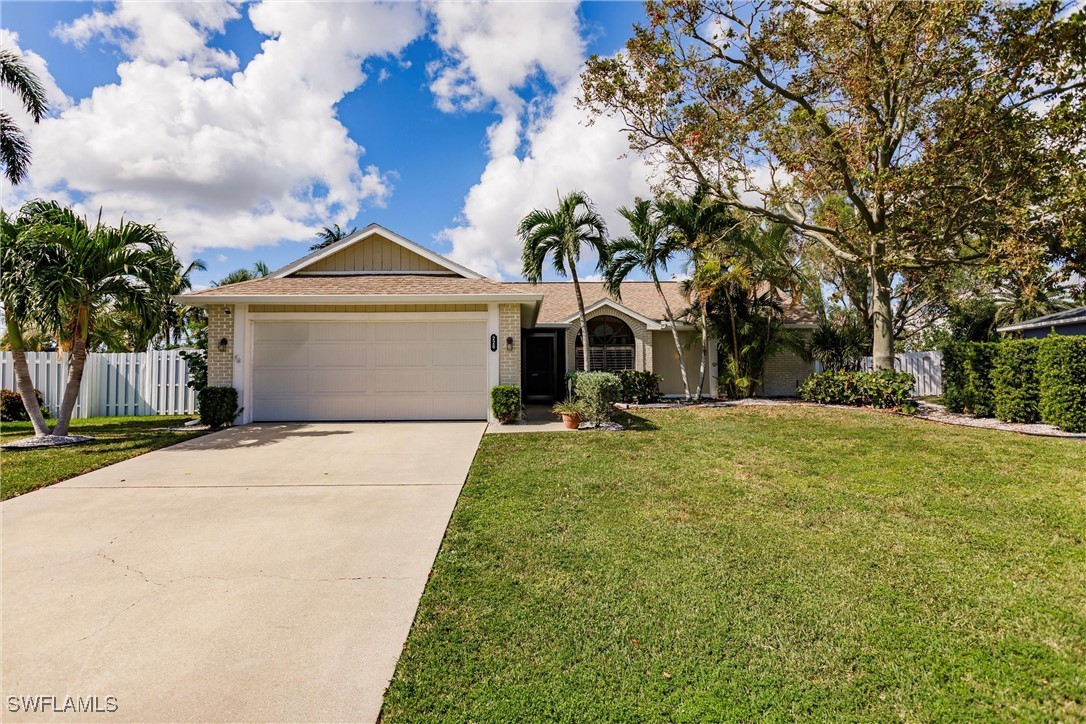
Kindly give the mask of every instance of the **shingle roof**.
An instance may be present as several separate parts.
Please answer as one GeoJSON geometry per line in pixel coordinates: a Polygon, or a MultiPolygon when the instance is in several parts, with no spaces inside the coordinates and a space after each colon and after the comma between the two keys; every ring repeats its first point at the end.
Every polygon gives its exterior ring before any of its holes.
{"type": "Polygon", "coordinates": [[[532,294],[531,290],[486,279],[470,279],[452,276],[405,275],[400,274],[370,275],[303,276],[278,278],[267,277],[206,289],[186,296],[202,298],[246,296],[321,296],[354,295],[393,296],[400,295],[425,295],[532,294]]]}
{"type": "MultiPolygon", "coordinates": [[[[658,293],[650,281],[629,281],[622,284],[620,301],[607,294],[602,282],[580,282],[586,309],[602,299],[610,299],[643,316],[659,321],[666,320],[666,311],[658,293]]],[[[532,283],[522,282],[507,283],[507,286],[539,290],[544,295],[537,321],[541,324],[554,324],[563,322],[575,314],[578,308],[575,292],[572,281],[532,283]]],[[[678,317],[691,305],[682,292],[681,281],[663,281],[661,286],[673,313],[678,317]]],[[[789,325],[815,325],[818,321],[815,315],[799,305],[790,306],[789,296],[781,294],[785,310],[785,323],[789,325]]]]}
{"type": "Polygon", "coordinates": [[[1053,313],[1006,326],[999,327],[997,331],[1013,331],[1076,324],[1086,321],[1086,306],[1075,308],[1053,313]]]}

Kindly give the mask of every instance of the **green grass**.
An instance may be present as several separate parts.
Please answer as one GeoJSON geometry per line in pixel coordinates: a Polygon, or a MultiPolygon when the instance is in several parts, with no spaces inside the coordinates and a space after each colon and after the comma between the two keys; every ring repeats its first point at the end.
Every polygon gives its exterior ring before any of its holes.
{"type": "Polygon", "coordinates": [[[637,432],[492,435],[482,441],[385,700],[384,722],[525,721],[913,720],[1083,720],[1086,713],[1086,444],[941,425],[867,411],[780,407],[644,412],[637,432]]]}
{"type": "MultiPolygon", "coordinates": [[[[204,432],[171,432],[167,428],[180,425],[193,416],[147,416],[143,417],[105,417],[76,419],[71,422],[70,430],[72,434],[94,436],[94,441],[68,446],[34,450],[7,450],[0,453],[0,499],[4,500],[132,457],[204,434],[204,432]]],[[[5,442],[32,435],[32,428],[29,422],[4,422],[0,428],[0,439],[5,442]]]]}

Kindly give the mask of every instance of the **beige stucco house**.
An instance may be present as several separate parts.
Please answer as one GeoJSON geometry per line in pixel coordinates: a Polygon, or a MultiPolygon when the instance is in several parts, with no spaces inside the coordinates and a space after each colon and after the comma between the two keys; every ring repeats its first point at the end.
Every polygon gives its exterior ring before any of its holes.
{"type": "MultiPolygon", "coordinates": [[[[209,289],[178,297],[179,302],[207,308],[209,329],[208,384],[236,387],[244,410],[242,421],[453,419],[488,419],[490,388],[498,384],[517,384],[527,402],[549,402],[563,396],[566,370],[584,367],[577,310],[572,282],[506,283],[493,281],[375,224],[259,279],[209,289]]],[[[594,368],[651,370],[662,376],[661,390],[666,394],[682,393],[677,354],[661,301],[650,282],[624,283],[620,301],[608,296],[600,283],[583,283],[594,368]]],[[[795,357],[784,353],[768,363],[763,394],[790,395],[812,367],[795,357]]],[[[696,377],[701,351],[693,326],[679,326],[688,348],[688,372],[696,377]]],[[[664,289],[675,312],[688,307],[677,282],[665,282],[664,289]]],[[[813,327],[814,319],[801,308],[792,308],[785,323],[794,327],[813,327]]],[[[717,359],[713,348],[703,390],[714,396],[717,359]]]]}

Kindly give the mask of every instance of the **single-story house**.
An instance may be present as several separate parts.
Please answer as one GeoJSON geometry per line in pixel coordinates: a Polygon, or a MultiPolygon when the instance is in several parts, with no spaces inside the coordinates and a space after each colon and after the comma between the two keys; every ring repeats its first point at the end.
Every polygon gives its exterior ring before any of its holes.
{"type": "Polygon", "coordinates": [[[1075,308],[1061,311],[997,328],[1000,333],[1020,336],[1024,338],[1042,338],[1051,334],[1062,335],[1086,335],[1086,305],[1075,308]]]}
{"type": "MultiPolygon", "coordinates": [[[[493,281],[374,223],[259,279],[199,291],[177,297],[178,302],[206,308],[208,315],[208,384],[236,387],[243,410],[242,421],[462,419],[489,419],[489,389],[498,384],[519,384],[526,402],[549,403],[564,396],[566,371],[584,367],[573,282],[509,283],[493,281]]],[[[675,395],[683,392],[677,353],[661,302],[651,282],[624,283],[621,300],[612,299],[597,281],[582,283],[594,368],[650,370],[662,375],[662,392],[675,395]]],[[[763,395],[791,395],[813,366],[790,354],[780,354],[767,363],[763,395]]],[[[694,326],[680,324],[691,378],[698,374],[700,349],[694,326]]],[[[786,325],[798,328],[816,327],[813,315],[796,306],[787,312],[786,325]]],[[[688,307],[677,281],[662,284],[675,314],[688,307]]],[[[702,389],[715,396],[717,360],[714,347],[702,389]]]]}

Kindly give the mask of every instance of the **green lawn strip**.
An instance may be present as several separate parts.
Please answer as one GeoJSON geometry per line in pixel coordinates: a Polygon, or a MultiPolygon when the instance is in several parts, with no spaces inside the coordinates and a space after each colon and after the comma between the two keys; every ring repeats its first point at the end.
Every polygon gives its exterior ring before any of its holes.
{"type": "Polygon", "coordinates": [[[485,436],[451,523],[385,703],[384,721],[600,720],[699,721],[729,719],[1074,719],[1086,716],[1086,615],[1082,604],[1086,583],[1086,444],[943,426],[880,413],[812,408],[733,408],[639,413],[645,432],[485,436]]]}
{"type": "MultiPolygon", "coordinates": [[[[71,434],[94,436],[95,440],[70,446],[40,449],[6,450],[0,453],[0,499],[7,499],[157,449],[205,434],[205,431],[175,432],[168,429],[182,424],[193,416],[144,416],[140,417],[105,417],[76,419],[71,422],[71,434]]],[[[29,422],[4,422],[0,428],[0,440],[8,441],[32,435],[32,429],[29,422]]]]}

